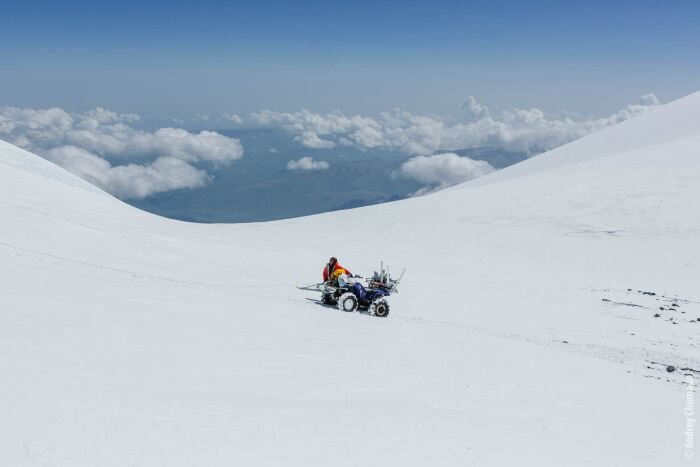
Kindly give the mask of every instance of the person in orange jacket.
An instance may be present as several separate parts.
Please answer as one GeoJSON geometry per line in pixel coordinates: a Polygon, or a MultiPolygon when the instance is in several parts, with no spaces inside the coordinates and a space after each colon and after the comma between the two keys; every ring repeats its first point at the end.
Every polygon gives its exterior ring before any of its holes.
{"type": "Polygon", "coordinates": [[[324,268],[323,273],[323,281],[326,282],[330,279],[333,280],[337,279],[341,274],[346,274],[351,277],[352,273],[346,268],[340,265],[335,257],[331,257],[328,263],[324,268]]]}

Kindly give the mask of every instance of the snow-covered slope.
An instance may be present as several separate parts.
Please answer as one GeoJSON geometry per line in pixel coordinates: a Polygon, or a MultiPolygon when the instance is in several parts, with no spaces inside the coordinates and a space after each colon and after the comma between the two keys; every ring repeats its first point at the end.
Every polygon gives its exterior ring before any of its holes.
{"type": "Polygon", "coordinates": [[[530,160],[525,164],[518,164],[491,176],[462,186],[463,187],[521,176],[599,158],[658,146],[698,135],[700,115],[700,91],[677,100],[653,111],[604,129],[598,132],[555,149],[530,160]]]}
{"type": "Polygon", "coordinates": [[[700,368],[700,183],[700,93],[485,178],[431,196],[343,212],[262,224],[200,225],[166,220],[134,209],[34,155],[0,142],[0,396],[3,403],[0,437],[2,466],[442,465],[663,466],[684,465],[686,375],[700,368]],[[400,294],[392,297],[392,314],[385,320],[320,307],[293,286],[317,282],[324,261],[333,254],[355,272],[372,272],[379,259],[408,270],[400,294]]]}

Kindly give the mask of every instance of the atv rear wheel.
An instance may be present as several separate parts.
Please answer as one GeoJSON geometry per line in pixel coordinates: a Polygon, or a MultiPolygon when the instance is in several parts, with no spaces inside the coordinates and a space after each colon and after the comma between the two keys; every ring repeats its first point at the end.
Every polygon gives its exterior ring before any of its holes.
{"type": "Polygon", "coordinates": [[[322,303],[327,305],[331,305],[333,306],[337,305],[338,300],[337,299],[333,294],[329,293],[323,293],[322,296],[322,303]]]}
{"type": "Polygon", "coordinates": [[[384,298],[381,298],[374,301],[370,306],[368,310],[370,314],[374,316],[383,318],[388,316],[390,308],[388,301],[384,298]]]}
{"type": "Polygon", "coordinates": [[[337,304],[338,308],[342,311],[349,312],[353,312],[358,309],[359,303],[357,297],[351,292],[347,292],[339,297],[337,304]]]}

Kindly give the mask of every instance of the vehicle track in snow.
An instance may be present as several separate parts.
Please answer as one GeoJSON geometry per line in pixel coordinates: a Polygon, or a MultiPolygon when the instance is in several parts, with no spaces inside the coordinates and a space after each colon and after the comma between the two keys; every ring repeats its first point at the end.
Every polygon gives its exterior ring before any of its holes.
{"type": "Polygon", "coordinates": [[[583,354],[615,363],[625,366],[627,371],[636,373],[648,377],[651,371],[651,376],[682,384],[684,375],[687,371],[674,374],[666,374],[665,367],[672,365],[678,368],[700,368],[700,359],[692,359],[680,357],[676,354],[668,351],[650,350],[642,346],[630,346],[618,347],[591,342],[546,338],[524,334],[507,332],[446,321],[438,321],[415,317],[404,316],[393,314],[390,318],[409,324],[444,328],[467,333],[483,335],[499,339],[517,340],[535,345],[557,348],[563,351],[583,354]],[[667,362],[660,366],[653,366],[649,364],[656,361],[667,362]]]}
{"type": "MultiPolygon", "coordinates": [[[[89,224],[68,219],[64,217],[55,215],[41,210],[15,204],[16,203],[5,203],[12,207],[24,210],[40,216],[46,217],[103,234],[109,237],[114,237],[132,242],[138,245],[143,245],[149,248],[161,251],[181,257],[191,259],[201,263],[213,266],[232,272],[237,272],[239,270],[229,265],[187,253],[185,249],[174,249],[165,247],[161,245],[149,242],[144,240],[139,237],[132,236],[101,228],[89,224]]],[[[284,285],[284,283],[271,277],[262,275],[252,272],[247,272],[248,275],[259,278],[275,285],[284,285]]],[[[38,254],[45,254],[40,252],[34,252],[38,254]]]]}
{"type": "Polygon", "coordinates": [[[152,274],[93,263],[85,261],[68,258],[62,256],[17,246],[4,242],[0,242],[0,245],[16,251],[40,257],[48,258],[58,261],[95,269],[126,275],[134,279],[146,279],[161,282],[198,287],[206,287],[232,289],[257,288],[269,288],[269,285],[253,284],[225,284],[206,282],[196,282],[166,277],[152,274]]]}

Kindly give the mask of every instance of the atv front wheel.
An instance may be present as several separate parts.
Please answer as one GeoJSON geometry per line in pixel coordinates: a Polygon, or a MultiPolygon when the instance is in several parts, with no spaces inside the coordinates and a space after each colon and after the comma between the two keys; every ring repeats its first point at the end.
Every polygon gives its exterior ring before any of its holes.
{"type": "Polygon", "coordinates": [[[349,312],[353,312],[357,310],[359,305],[357,297],[351,292],[346,292],[339,298],[337,304],[338,308],[342,311],[349,312]]]}
{"type": "Polygon", "coordinates": [[[371,315],[378,317],[387,317],[389,313],[390,307],[388,302],[385,298],[381,298],[374,301],[370,306],[368,310],[371,315]]]}

